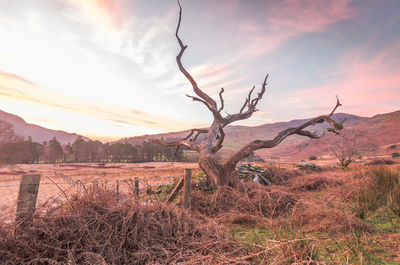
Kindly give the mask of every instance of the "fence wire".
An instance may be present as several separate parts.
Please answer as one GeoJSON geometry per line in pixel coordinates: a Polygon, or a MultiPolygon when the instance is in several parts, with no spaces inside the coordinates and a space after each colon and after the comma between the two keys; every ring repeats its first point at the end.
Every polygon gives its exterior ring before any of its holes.
{"type": "MultiPolygon", "coordinates": [[[[152,177],[146,178],[132,178],[117,180],[109,181],[111,180],[95,180],[88,182],[83,182],[79,180],[70,182],[40,182],[40,185],[64,185],[71,184],[69,185],[86,184],[92,184],[97,182],[108,183],[115,183],[119,182],[120,183],[126,181],[133,181],[137,180],[141,182],[154,181],[159,180],[180,178],[184,176],[182,173],[181,175],[169,176],[152,177]]],[[[0,185],[0,188],[15,187],[17,187],[27,185],[38,185],[36,184],[12,184],[8,185],[0,185]]],[[[61,176],[57,176],[55,177],[59,177],[61,176]]],[[[46,177],[49,178],[51,177],[46,177]]]]}
{"type": "Polygon", "coordinates": [[[76,193],[79,194],[86,191],[88,185],[94,185],[99,187],[99,188],[112,191],[113,189],[117,194],[130,194],[134,195],[136,193],[135,182],[140,183],[139,188],[139,192],[147,191],[149,188],[153,190],[158,186],[175,180],[184,177],[184,174],[165,176],[143,177],[134,177],[121,179],[107,180],[96,179],[91,181],[82,181],[79,179],[75,180],[71,177],[62,173],[57,173],[53,175],[41,175],[42,181],[38,184],[33,184],[29,183],[25,184],[18,183],[14,184],[6,184],[0,185],[0,208],[2,212],[0,215],[0,222],[10,223],[15,217],[15,211],[18,200],[18,187],[25,186],[39,185],[39,189],[37,197],[37,205],[45,204],[54,202],[61,200],[69,200],[70,196],[76,193]],[[40,189],[40,186],[44,186],[48,187],[52,185],[57,189],[40,189]],[[56,180],[62,178],[64,181],[57,182],[56,180]]]}

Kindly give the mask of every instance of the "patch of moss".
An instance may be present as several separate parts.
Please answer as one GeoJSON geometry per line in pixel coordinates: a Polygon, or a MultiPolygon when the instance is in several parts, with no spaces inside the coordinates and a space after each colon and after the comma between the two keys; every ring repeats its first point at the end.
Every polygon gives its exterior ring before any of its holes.
{"type": "Polygon", "coordinates": [[[373,232],[381,232],[400,233],[400,218],[392,213],[387,207],[381,207],[371,214],[365,221],[370,227],[373,232]]]}

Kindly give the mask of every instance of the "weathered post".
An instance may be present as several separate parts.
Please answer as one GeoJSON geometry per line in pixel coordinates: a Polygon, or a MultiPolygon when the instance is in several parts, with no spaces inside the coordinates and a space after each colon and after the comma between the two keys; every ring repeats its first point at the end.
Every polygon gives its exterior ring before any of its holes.
{"type": "Polygon", "coordinates": [[[135,180],[135,194],[138,198],[139,194],[139,178],[135,177],[134,182],[135,180]]]}
{"type": "Polygon", "coordinates": [[[191,182],[192,170],[191,168],[187,168],[185,169],[184,184],[184,207],[188,209],[191,207],[191,182]]]}
{"type": "Polygon", "coordinates": [[[33,221],[33,215],[35,210],[38,191],[40,183],[40,174],[33,175],[23,175],[21,181],[19,189],[18,199],[17,204],[16,221],[19,225],[19,228],[23,228],[33,221]]]}
{"type": "Polygon", "coordinates": [[[119,180],[117,180],[116,183],[116,192],[117,202],[119,202],[119,180]]]}
{"type": "Polygon", "coordinates": [[[174,200],[178,193],[180,191],[184,184],[184,177],[182,177],[182,179],[181,177],[173,190],[166,200],[166,201],[171,203],[174,200]]]}

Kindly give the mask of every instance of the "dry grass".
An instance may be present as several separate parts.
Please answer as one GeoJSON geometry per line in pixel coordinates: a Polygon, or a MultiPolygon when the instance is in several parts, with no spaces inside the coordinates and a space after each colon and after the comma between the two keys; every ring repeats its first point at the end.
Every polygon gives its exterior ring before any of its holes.
{"type": "MultiPolygon", "coordinates": [[[[12,168],[6,167],[0,168],[0,186],[10,186],[5,188],[0,187],[0,211],[5,214],[0,215],[0,221],[6,221],[8,222],[14,218],[17,197],[22,174],[41,174],[41,183],[38,196],[38,203],[41,204],[51,200],[65,199],[63,194],[60,189],[64,190],[68,195],[81,192],[83,189],[82,185],[60,184],[58,188],[56,185],[42,185],[50,182],[49,178],[58,183],[69,183],[73,182],[78,183],[97,183],[101,186],[107,185],[109,189],[116,189],[116,181],[120,180],[120,186],[119,188],[121,193],[131,193],[134,185],[128,180],[137,177],[143,179],[160,176],[160,177],[182,175],[185,168],[193,168],[194,173],[199,172],[198,164],[192,163],[158,163],[152,162],[135,164],[131,163],[109,164],[90,163],[80,164],[73,163],[61,164],[40,164],[16,165],[12,168]]],[[[159,181],[141,181],[140,186],[144,190],[150,186],[155,186],[168,180],[164,179],[159,181]]]]}
{"type": "Polygon", "coordinates": [[[336,186],[343,185],[344,183],[343,179],[339,178],[334,174],[328,174],[324,172],[325,173],[314,174],[310,174],[306,175],[296,178],[292,179],[288,184],[288,185],[292,191],[319,191],[326,188],[336,186]]]}
{"type": "Polygon", "coordinates": [[[239,183],[237,188],[227,187],[221,187],[212,195],[203,194],[200,192],[194,192],[192,198],[192,209],[204,215],[212,217],[218,217],[224,215],[225,220],[228,214],[234,215],[233,219],[242,219],[245,215],[250,219],[255,220],[254,217],[276,218],[289,212],[295,204],[297,200],[295,195],[288,192],[283,188],[276,187],[272,188],[250,182],[239,183]]]}
{"type": "Polygon", "coordinates": [[[369,231],[368,226],[361,220],[355,216],[351,214],[347,214],[342,211],[335,209],[323,208],[321,207],[316,209],[314,208],[308,208],[297,212],[294,216],[294,220],[298,222],[300,226],[302,226],[304,230],[309,232],[312,231],[324,232],[333,233],[355,231],[369,231]]]}
{"type": "MultiPolygon", "coordinates": [[[[361,188],[371,184],[369,167],[354,167],[346,171],[336,170],[308,173],[273,168],[269,171],[275,178],[274,186],[266,187],[251,182],[239,184],[237,188],[223,187],[213,193],[194,190],[192,198],[192,210],[188,211],[173,205],[149,201],[139,204],[127,194],[116,203],[115,193],[102,191],[95,196],[89,191],[82,197],[69,197],[70,203],[60,201],[53,205],[43,206],[35,220],[33,227],[24,231],[17,239],[10,236],[10,226],[0,228],[0,263],[19,264],[53,264],[95,264],[267,264],[378,264],[389,261],[393,264],[400,262],[400,255],[398,251],[400,227],[396,228],[395,216],[382,219],[378,213],[364,221],[355,216],[354,210],[361,188]]],[[[392,196],[386,196],[385,203],[396,206],[400,196],[391,189],[392,196]]],[[[375,183],[393,183],[393,177],[385,177],[375,183]]]]}
{"type": "MultiPolygon", "coordinates": [[[[251,251],[227,239],[222,233],[221,227],[199,215],[193,214],[179,207],[169,204],[154,203],[145,205],[127,201],[122,204],[116,204],[114,194],[94,189],[85,197],[76,197],[68,203],[46,208],[46,213],[36,216],[33,224],[25,229],[19,229],[16,237],[6,233],[6,228],[0,229],[0,264],[148,264],[152,263],[163,264],[201,264],[228,263],[232,260],[249,255],[251,251]]],[[[241,263],[247,263],[245,258],[241,263]]]]}

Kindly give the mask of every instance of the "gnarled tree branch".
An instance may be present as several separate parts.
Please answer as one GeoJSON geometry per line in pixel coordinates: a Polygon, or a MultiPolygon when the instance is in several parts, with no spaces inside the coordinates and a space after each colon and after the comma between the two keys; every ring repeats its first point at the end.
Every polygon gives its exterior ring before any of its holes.
{"type": "Polygon", "coordinates": [[[252,152],[259,149],[266,148],[270,148],[274,147],[280,143],[289,136],[295,134],[308,137],[315,139],[321,138],[325,134],[319,135],[304,130],[304,129],[315,124],[320,123],[326,122],[330,123],[332,127],[326,130],[338,134],[337,130],[341,130],[343,127],[336,126],[338,125],[331,117],[338,106],[342,106],[337,98],[337,102],[332,112],[328,115],[322,115],[314,118],[306,122],[299,126],[295,127],[288,128],[282,131],[276,136],[271,140],[256,140],[251,142],[243,147],[226,162],[227,168],[232,167],[238,163],[242,159],[248,156],[252,152]]]}
{"type": "Polygon", "coordinates": [[[191,84],[195,93],[208,104],[209,108],[215,109],[216,110],[217,109],[217,105],[215,101],[209,96],[200,89],[194,79],[184,67],[182,64],[181,59],[182,56],[187,47],[188,46],[184,45],[178,34],[179,32],[181,22],[182,12],[182,8],[178,0],[179,10],[179,18],[178,25],[176,29],[175,35],[177,39],[181,49],[176,58],[177,63],[180,70],[189,81],[191,84]]]}

